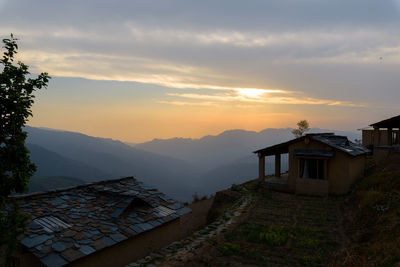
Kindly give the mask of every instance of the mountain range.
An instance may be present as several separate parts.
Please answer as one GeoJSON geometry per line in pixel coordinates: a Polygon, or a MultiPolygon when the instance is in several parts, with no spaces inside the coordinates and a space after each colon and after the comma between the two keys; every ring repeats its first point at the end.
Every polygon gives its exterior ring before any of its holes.
{"type": "MultiPolygon", "coordinates": [[[[36,191],[47,190],[51,187],[62,187],[82,183],[129,176],[134,176],[139,180],[153,186],[177,199],[185,201],[190,200],[195,192],[201,195],[210,194],[234,184],[238,184],[257,177],[258,173],[258,161],[256,156],[251,152],[257,149],[292,139],[291,129],[267,129],[259,132],[240,130],[230,130],[214,136],[208,136],[198,139],[183,138],[161,139],[155,139],[149,142],[137,144],[124,143],[117,140],[89,136],[80,133],[33,127],[28,127],[24,130],[28,131],[27,146],[31,153],[31,160],[37,165],[38,169],[30,184],[30,191],[36,191]],[[54,180],[49,183],[49,178],[54,180]]],[[[349,132],[327,131],[348,136],[351,140],[360,139],[360,134],[356,132],[349,132]]],[[[273,173],[273,158],[267,158],[267,173],[273,173]]],[[[287,171],[287,157],[282,157],[282,171],[287,171]]],[[[309,132],[328,132],[325,130],[313,129],[309,132]]]]}

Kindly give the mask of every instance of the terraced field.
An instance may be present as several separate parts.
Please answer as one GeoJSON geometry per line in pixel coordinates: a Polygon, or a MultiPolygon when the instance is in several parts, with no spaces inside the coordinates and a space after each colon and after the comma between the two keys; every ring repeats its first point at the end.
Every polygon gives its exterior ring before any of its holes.
{"type": "Polygon", "coordinates": [[[265,265],[320,265],[326,263],[340,246],[341,240],[339,221],[340,216],[338,206],[342,201],[339,199],[296,196],[282,193],[265,192],[258,200],[246,219],[232,231],[226,234],[220,250],[223,256],[228,256],[226,248],[232,246],[238,249],[233,255],[231,263],[256,264],[265,263],[265,265]]]}
{"type": "Polygon", "coordinates": [[[205,241],[203,246],[191,252],[194,256],[183,261],[178,258],[175,262],[161,263],[160,265],[175,266],[179,265],[184,266],[323,266],[329,264],[341,245],[346,243],[346,238],[342,230],[340,206],[343,202],[343,198],[328,197],[330,198],[298,196],[290,194],[268,191],[252,192],[254,201],[242,215],[237,224],[233,225],[221,234],[205,241]]]}

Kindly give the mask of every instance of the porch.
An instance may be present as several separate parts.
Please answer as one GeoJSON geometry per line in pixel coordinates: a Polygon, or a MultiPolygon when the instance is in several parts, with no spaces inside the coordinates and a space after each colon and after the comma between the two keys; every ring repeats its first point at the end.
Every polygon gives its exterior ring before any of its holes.
{"type": "Polygon", "coordinates": [[[269,189],[281,192],[293,192],[293,190],[290,190],[288,182],[288,173],[283,173],[278,177],[273,175],[267,176],[266,176],[261,180],[260,181],[260,185],[268,189],[269,189]]]}

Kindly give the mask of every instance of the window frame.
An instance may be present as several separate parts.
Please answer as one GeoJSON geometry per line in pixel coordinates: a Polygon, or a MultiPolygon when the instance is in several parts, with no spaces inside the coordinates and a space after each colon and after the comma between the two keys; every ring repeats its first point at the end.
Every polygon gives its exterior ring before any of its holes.
{"type": "MultiPolygon", "coordinates": [[[[298,156],[297,159],[298,170],[297,171],[297,178],[300,179],[320,180],[328,180],[329,178],[328,173],[328,164],[329,158],[324,157],[312,156],[298,156]],[[301,177],[301,160],[322,160],[323,162],[323,169],[324,167],[323,174],[323,178],[309,178],[311,177],[305,178],[301,177]]],[[[317,174],[318,172],[318,168],[319,164],[317,164],[317,174]]]]}

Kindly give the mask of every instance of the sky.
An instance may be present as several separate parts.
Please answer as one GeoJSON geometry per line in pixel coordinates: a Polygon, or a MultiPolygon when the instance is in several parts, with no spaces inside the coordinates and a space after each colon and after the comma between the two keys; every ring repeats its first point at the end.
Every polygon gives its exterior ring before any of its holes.
{"type": "Polygon", "coordinates": [[[230,129],[261,130],[267,128],[295,127],[297,121],[307,119],[313,127],[340,130],[356,130],[377,121],[400,114],[400,0],[251,0],[247,1],[225,0],[157,0],[136,1],[74,0],[0,0],[0,31],[2,39],[13,33],[19,40],[19,59],[29,66],[32,73],[48,72],[52,78],[47,89],[37,92],[29,125],[74,131],[136,143],[159,138],[186,137],[196,138],[230,129]]]}

